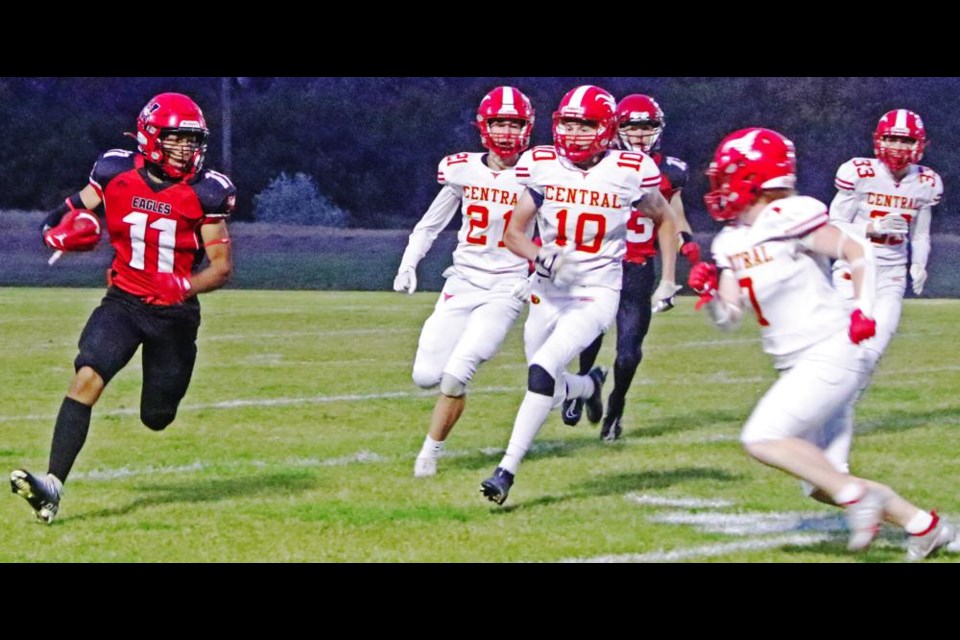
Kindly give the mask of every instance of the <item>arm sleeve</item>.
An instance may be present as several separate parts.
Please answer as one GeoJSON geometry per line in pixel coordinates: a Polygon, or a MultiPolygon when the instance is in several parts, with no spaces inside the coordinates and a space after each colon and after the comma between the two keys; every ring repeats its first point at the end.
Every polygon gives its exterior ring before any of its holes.
{"type": "Polygon", "coordinates": [[[913,222],[913,227],[911,230],[911,264],[926,267],[929,257],[931,245],[930,235],[931,213],[931,207],[925,207],[920,209],[913,222]]]}
{"type": "Polygon", "coordinates": [[[65,199],[58,207],[49,213],[44,219],[42,226],[42,231],[58,225],[64,216],[72,209],[77,209],[84,208],[84,204],[78,192],[65,199]]]}
{"type": "Polygon", "coordinates": [[[416,267],[429,250],[439,234],[450,222],[457,211],[462,199],[462,187],[447,184],[440,191],[428,209],[409,236],[408,242],[401,261],[399,270],[416,267]]]}

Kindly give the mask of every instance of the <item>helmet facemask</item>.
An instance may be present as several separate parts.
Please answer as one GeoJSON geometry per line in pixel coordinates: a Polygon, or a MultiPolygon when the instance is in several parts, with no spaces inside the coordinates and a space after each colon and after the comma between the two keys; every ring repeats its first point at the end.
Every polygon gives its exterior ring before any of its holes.
{"type": "Polygon", "coordinates": [[[900,172],[911,164],[918,163],[922,158],[927,142],[926,132],[922,119],[915,112],[904,109],[896,109],[888,112],[882,116],[873,135],[875,156],[885,164],[894,173],[900,172]]]}
{"type": "Polygon", "coordinates": [[[660,147],[660,140],[663,129],[663,122],[655,120],[643,120],[641,121],[633,121],[621,122],[619,128],[619,139],[623,149],[634,151],[641,151],[648,154],[655,152],[660,147]]]}
{"type": "Polygon", "coordinates": [[[506,158],[518,155],[529,147],[532,125],[530,120],[500,117],[483,118],[478,121],[483,146],[491,152],[502,158],[506,158]]]}
{"type": "Polygon", "coordinates": [[[145,161],[173,180],[189,179],[201,170],[207,148],[208,130],[201,110],[188,96],[175,93],[165,93],[155,97],[142,109],[138,118],[136,138],[139,151],[145,156],[145,161]]]}
{"type": "Polygon", "coordinates": [[[528,97],[516,88],[505,86],[501,86],[494,89],[484,96],[478,108],[475,121],[481,136],[481,144],[492,153],[501,158],[508,158],[520,154],[528,148],[535,120],[534,110],[528,97]],[[495,134],[491,130],[492,122],[497,130],[495,134]],[[514,123],[509,126],[504,126],[500,123],[514,123]]]}

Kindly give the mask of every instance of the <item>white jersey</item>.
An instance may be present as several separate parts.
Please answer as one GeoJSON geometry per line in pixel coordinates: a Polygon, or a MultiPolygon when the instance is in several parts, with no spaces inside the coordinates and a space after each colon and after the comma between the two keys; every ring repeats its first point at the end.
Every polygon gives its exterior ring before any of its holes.
{"type": "Polygon", "coordinates": [[[567,258],[577,265],[579,275],[576,286],[599,286],[620,290],[622,277],[622,259],[625,253],[626,226],[635,203],[649,193],[657,193],[661,180],[660,172],[652,158],[640,152],[609,150],[599,163],[587,170],[582,170],[559,156],[554,146],[540,146],[527,151],[521,156],[516,168],[518,182],[532,191],[539,206],[537,218],[543,245],[574,246],[567,258]]]}
{"type": "MultiPolygon", "coordinates": [[[[835,183],[837,193],[830,207],[830,220],[842,223],[850,223],[864,235],[866,226],[871,220],[891,214],[899,214],[911,223],[911,235],[915,228],[918,214],[923,210],[939,204],[943,191],[943,184],[939,175],[931,169],[920,165],[910,165],[904,177],[898,184],[884,163],[874,158],[853,158],[838,168],[835,183]]],[[[872,242],[878,266],[907,265],[907,244],[903,236],[889,235],[869,238],[872,242]]]]}
{"type": "Polygon", "coordinates": [[[773,355],[777,369],[790,367],[798,355],[808,348],[833,336],[847,326],[848,320],[843,299],[831,285],[816,259],[806,252],[804,238],[829,222],[827,205],[813,198],[804,196],[794,196],[774,201],[762,210],[752,225],[732,225],[725,228],[716,236],[712,246],[713,257],[719,269],[731,269],[741,288],[743,306],[753,308],[760,326],[764,352],[773,355]]]}
{"type": "MultiPolygon", "coordinates": [[[[455,271],[470,282],[489,289],[505,275],[511,277],[527,277],[529,262],[506,248],[503,242],[503,235],[511,213],[524,189],[518,184],[513,168],[495,172],[482,161],[486,153],[460,153],[443,158],[438,167],[438,182],[444,186],[411,234],[400,267],[416,266],[426,254],[438,235],[450,222],[459,208],[463,217],[458,236],[458,244],[452,255],[455,271]]],[[[533,237],[532,224],[527,236],[533,237]]]]}

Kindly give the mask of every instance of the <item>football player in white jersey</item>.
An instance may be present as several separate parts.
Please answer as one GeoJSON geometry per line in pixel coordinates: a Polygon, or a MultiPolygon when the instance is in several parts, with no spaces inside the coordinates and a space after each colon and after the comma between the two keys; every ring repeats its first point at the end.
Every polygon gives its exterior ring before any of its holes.
{"type": "MultiPolygon", "coordinates": [[[[615,99],[605,89],[585,84],[566,93],[553,116],[554,146],[538,146],[524,153],[516,167],[517,179],[525,188],[504,234],[506,246],[521,258],[534,261],[535,271],[530,310],[524,333],[528,370],[528,389],[518,411],[506,453],[492,476],[481,483],[482,494],[499,505],[506,500],[519,465],[551,410],[570,398],[585,398],[588,416],[602,416],[602,386],[606,373],[598,367],[585,376],[566,373],[569,362],[612,325],[619,303],[627,222],[636,207],[675,238],[677,231],[672,211],[659,190],[661,176],[655,162],[643,152],[613,149],[618,129],[615,99]],[[531,241],[526,231],[536,216],[543,247],[531,241]]],[[[671,253],[671,260],[665,260],[661,282],[655,294],[658,300],[674,293],[676,245],[671,242],[662,251],[671,253]]]]}
{"type": "Polygon", "coordinates": [[[811,497],[845,508],[850,531],[849,550],[861,550],[871,543],[884,517],[908,531],[908,558],[915,561],[955,541],[955,527],[933,513],[919,509],[882,484],[850,475],[846,462],[853,426],[849,407],[869,369],[861,343],[875,335],[876,323],[872,318],[876,292],[876,263],[871,244],[830,223],[826,204],[795,193],[795,154],[793,144],[777,132],[759,127],[733,132],[720,143],[710,167],[711,190],[704,198],[713,218],[730,223],[716,236],[711,250],[716,264],[705,262],[692,268],[688,284],[702,296],[696,308],[706,307],[713,321],[722,328],[735,328],[742,316],[744,307],[751,306],[760,325],[764,351],[772,356],[780,377],[759,402],[744,427],[740,438],[747,452],[757,460],[800,478],[811,497]],[[847,260],[854,297],[852,313],[817,265],[816,256],[847,260]]]}
{"type": "MultiPolygon", "coordinates": [[[[613,388],[608,396],[607,407],[600,432],[601,441],[613,442],[620,438],[626,397],[643,356],[642,346],[654,313],[669,311],[674,305],[674,296],[648,303],[654,291],[655,275],[653,260],[657,253],[657,245],[677,243],[678,253],[684,255],[691,265],[699,261],[701,252],[685,214],[682,193],[688,177],[687,164],[677,158],[665,155],[659,151],[666,120],[663,111],[654,98],[641,94],[630,94],[621,99],[617,107],[619,131],[619,147],[626,150],[641,151],[651,157],[661,172],[660,190],[673,210],[679,232],[676,237],[669,236],[638,212],[634,212],[628,221],[620,303],[616,319],[616,355],[613,370],[613,388]]],[[[602,346],[602,333],[579,357],[579,373],[586,374],[593,368],[602,346]]],[[[580,421],[584,402],[581,398],[563,401],[561,416],[564,423],[572,427],[580,421]]]]}
{"type": "MultiPolygon", "coordinates": [[[[443,187],[411,234],[394,282],[394,291],[414,293],[417,287],[416,268],[442,230],[447,226],[459,209],[463,218],[451,267],[444,272],[446,282],[432,314],[423,325],[413,369],[414,382],[425,389],[439,385],[440,394],[433,411],[428,432],[414,467],[414,477],[428,477],[436,474],[437,462],[449,433],[465,408],[466,388],[480,364],[494,356],[521,311],[525,300],[513,291],[526,285],[530,264],[504,246],[504,230],[523,188],[516,181],[514,168],[521,153],[528,147],[536,115],[528,97],[516,88],[501,85],[485,95],[475,117],[486,153],[459,153],[444,158],[439,164],[438,181],[443,187]]],[[[532,237],[532,222],[522,232],[532,237]]]]}
{"type": "MultiPolygon", "coordinates": [[[[926,267],[930,251],[931,208],[940,202],[943,186],[940,176],[930,168],[918,164],[927,143],[926,131],[920,116],[906,109],[897,109],[883,115],[874,134],[874,150],[876,158],[852,158],[838,169],[835,182],[837,193],[830,206],[830,221],[870,241],[877,259],[877,297],[875,311],[877,335],[864,343],[871,370],[875,367],[898,327],[907,280],[908,238],[910,243],[909,268],[913,292],[920,296],[927,279],[926,267]]],[[[833,284],[849,300],[852,296],[849,265],[841,259],[833,267],[833,284]]]]}

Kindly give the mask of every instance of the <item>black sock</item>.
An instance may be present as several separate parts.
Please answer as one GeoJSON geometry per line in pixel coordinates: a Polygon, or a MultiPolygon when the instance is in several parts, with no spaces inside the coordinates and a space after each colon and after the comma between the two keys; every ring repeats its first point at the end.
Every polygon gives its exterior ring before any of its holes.
{"type": "Polygon", "coordinates": [[[603,334],[601,334],[585,349],[581,353],[579,359],[579,375],[587,375],[594,366],[602,346],[603,338],[603,334]]]}
{"type": "Polygon", "coordinates": [[[76,459],[85,442],[89,428],[91,416],[92,407],[81,403],[69,397],[65,397],[62,403],[57,417],[50,454],[48,472],[57,477],[61,482],[65,482],[76,459]]]}

